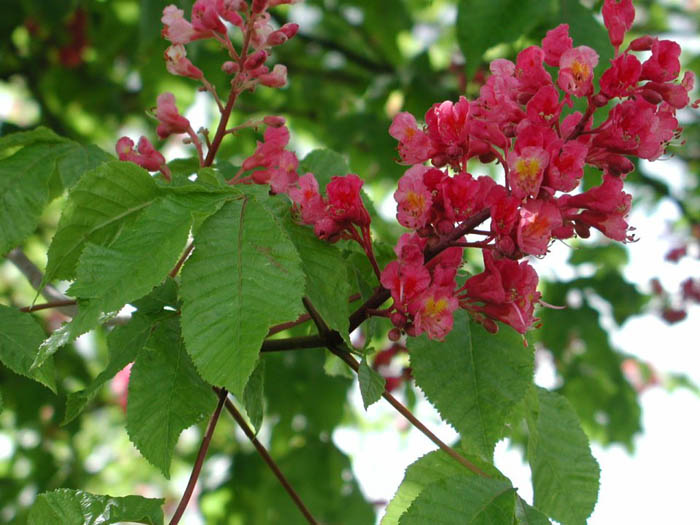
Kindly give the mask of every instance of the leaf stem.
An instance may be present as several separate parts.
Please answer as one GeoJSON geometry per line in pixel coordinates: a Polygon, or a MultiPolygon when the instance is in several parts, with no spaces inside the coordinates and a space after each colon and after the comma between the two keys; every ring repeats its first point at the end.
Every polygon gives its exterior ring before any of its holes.
{"type": "Polygon", "coordinates": [[[194,242],[191,242],[185,249],[179,260],[178,260],[176,264],[169,274],[170,277],[173,278],[177,275],[182,266],[187,259],[191,253],[194,247],[194,242]]]}
{"type": "MultiPolygon", "coordinates": [[[[266,449],[257,439],[255,435],[233,403],[227,397],[223,397],[226,408],[231,415],[275,475],[280,483],[309,523],[313,525],[318,525],[319,522],[314,518],[301,499],[279,468],[266,449]]],[[[214,388],[215,391],[220,392],[218,388],[214,388]]]]}
{"type": "MultiPolygon", "coordinates": [[[[475,474],[484,477],[491,477],[465,458],[452,448],[441,440],[433,433],[409,410],[388,392],[385,389],[382,396],[415,427],[451,457],[475,474]]],[[[359,373],[359,364],[346,350],[342,348],[343,342],[337,333],[330,330],[326,323],[315,309],[306,296],[302,300],[310,315],[317,327],[321,336],[325,341],[325,346],[335,355],[341,359],[357,373],[359,373]]]]}
{"type": "Polygon", "coordinates": [[[20,308],[20,311],[27,313],[47,309],[52,308],[56,308],[76,305],[77,301],[74,299],[65,299],[36,305],[28,306],[20,308]]]}
{"type": "Polygon", "coordinates": [[[212,436],[228,394],[225,389],[217,390],[219,401],[215,410],[213,413],[204,436],[194,465],[186,488],[182,496],[174,515],[169,523],[171,525],[177,525],[179,522],[188,504],[199,476],[212,436]]]}
{"type": "Polygon", "coordinates": [[[325,345],[323,338],[317,335],[311,335],[309,336],[300,336],[281,339],[265,340],[262,345],[261,352],[266,352],[283,351],[310,348],[323,348],[325,345]]]}

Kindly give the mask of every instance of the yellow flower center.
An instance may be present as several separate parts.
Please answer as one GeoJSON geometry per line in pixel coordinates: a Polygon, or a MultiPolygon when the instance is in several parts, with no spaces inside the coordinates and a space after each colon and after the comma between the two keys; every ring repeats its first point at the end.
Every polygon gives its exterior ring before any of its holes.
{"type": "Polygon", "coordinates": [[[434,297],[431,297],[426,300],[424,311],[426,316],[432,317],[436,317],[446,310],[448,306],[448,302],[446,298],[441,298],[436,301],[434,297]]]}
{"type": "Polygon", "coordinates": [[[522,158],[518,160],[517,159],[515,168],[518,174],[527,179],[531,181],[536,179],[540,171],[540,161],[535,158],[522,158]]]}
{"type": "Polygon", "coordinates": [[[591,74],[591,71],[589,65],[578,61],[574,61],[571,66],[571,70],[574,77],[577,83],[581,83],[587,81],[591,74]]]}
{"type": "Polygon", "coordinates": [[[426,204],[424,195],[411,191],[407,193],[406,200],[411,213],[416,216],[422,214],[426,204]]]}

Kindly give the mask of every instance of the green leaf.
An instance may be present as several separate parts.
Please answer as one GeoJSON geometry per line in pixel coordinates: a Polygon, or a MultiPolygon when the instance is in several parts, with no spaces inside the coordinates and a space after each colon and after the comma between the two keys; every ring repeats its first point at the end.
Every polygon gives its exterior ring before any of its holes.
{"type": "Polygon", "coordinates": [[[424,488],[399,520],[399,525],[424,525],[428,523],[438,523],[446,525],[477,525],[510,524],[513,520],[515,491],[508,481],[465,475],[461,475],[438,480],[424,488]]]}
{"type": "Polygon", "coordinates": [[[53,332],[50,337],[41,344],[33,362],[31,366],[33,369],[41,367],[49,357],[55,353],[63,346],[69,343],[81,335],[96,327],[100,320],[101,309],[99,304],[91,301],[78,302],[78,312],[71,321],[64,324],[58,329],[53,332]]]}
{"type": "Polygon", "coordinates": [[[551,525],[550,520],[542,513],[540,511],[529,505],[521,498],[517,495],[515,504],[516,524],[519,525],[551,525]]]}
{"type": "Polygon", "coordinates": [[[467,470],[444,452],[440,450],[436,450],[427,454],[408,466],[403,480],[394,496],[387,507],[380,525],[397,525],[400,518],[418,496],[426,487],[435,482],[446,478],[468,474],[467,470]]]}
{"type": "Polygon", "coordinates": [[[117,240],[108,247],[88,243],[85,247],[79,261],[76,280],[67,293],[72,296],[100,301],[103,311],[112,311],[120,308],[129,301],[142,297],[163,280],[176,263],[185,245],[192,221],[191,213],[170,198],[157,199],[132,223],[126,227],[117,240]]]}
{"type": "Polygon", "coordinates": [[[366,409],[380,399],[385,389],[385,379],[375,370],[369,366],[365,358],[363,358],[360,364],[358,374],[360,389],[365,409],[366,409]]]}
{"type": "Polygon", "coordinates": [[[56,387],[53,360],[48,360],[40,367],[33,369],[31,366],[40,345],[45,338],[45,332],[32,315],[21,312],[14,308],[0,305],[0,361],[14,372],[33,379],[46,386],[55,393],[56,387]]]}
{"type": "Polygon", "coordinates": [[[264,412],[264,392],[265,362],[262,358],[259,360],[245,387],[243,395],[243,401],[247,415],[256,432],[260,430],[264,412]]]}
{"type": "Polygon", "coordinates": [[[127,222],[152,203],[158,194],[158,189],[154,180],[145,170],[129,162],[114,161],[105,163],[84,175],[70,193],[55,235],[49,248],[47,268],[44,281],[48,282],[54,279],[72,279],[81,253],[87,242],[100,245],[108,244],[115,238],[127,222]]]}
{"type": "Polygon", "coordinates": [[[600,267],[619,268],[628,263],[629,257],[627,249],[622,245],[618,243],[604,244],[606,245],[590,246],[581,245],[572,249],[568,261],[571,265],[578,265],[586,263],[590,263],[600,267]]]}
{"type": "Polygon", "coordinates": [[[182,316],[183,335],[189,352],[202,377],[214,385],[224,386],[239,398],[257,361],[260,348],[270,325],[296,318],[302,311],[301,298],[304,292],[304,278],[298,253],[287,235],[270,213],[252,197],[246,196],[225,205],[204,223],[195,239],[195,251],[183,268],[181,294],[183,299],[182,316]]]}
{"type": "Polygon", "coordinates": [[[69,393],[66,402],[66,412],[62,424],[65,425],[77,417],[94,397],[103,385],[111,379],[121,370],[136,359],[137,354],[146,343],[151,333],[152,321],[146,316],[135,314],[128,324],[116,327],[107,337],[107,342],[109,353],[109,361],[107,366],[92,382],[87,388],[76,392],[69,393]]]}
{"type": "Polygon", "coordinates": [[[84,145],[77,143],[71,142],[69,147],[67,147],[65,152],[57,162],[57,168],[64,188],[69,189],[78,181],[83,174],[97,167],[102,163],[115,160],[113,156],[109,154],[100,148],[92,144],[84,145]]]}
{"type": "Polygon", "coordinates": [[[494,445],[504,434],[504,425],[511,410],[525,395],[532,380],[534,362],[532,349],[524,347],[521,337],[512,330],[503,328],[498,334],[490,334],[479,325],[470,321],[467,312],[459,310],[454,313],[454,328],[443,342],[432,341],[423,335],[410,344],[411,365],[416,382],[443,417],[460,432],[465,450],[488,458],[492,456],[494,445]]]}
{"type": "Polygon", "coordinates": [[[598,494],[600,469],[590,450],[588,439],[582,430],[575,412],[566,398],[538,387],[537,394],[537,407],[532,407],[532,412],[528,419],[529,436],[528,449],[528,460],[531,466],[534,492],[534,505],[553,518],[565,525],[585,524],[588,517],[594,509],[598,494]]]}
{"type": "Polygon", "coordinates": [[[349,346],[349,323],[350,309],[348,300],[352,292],[346,262],[341,252],[334,246],[317,238],[311,227],[296,224],[290,216],[288,202],[281,221],[300,255],[302,263],[302,268],[306,276],[306,295],[329,327],[337,331],[349,346]]]}
{"type": "Polygon", "coordinates": [[[68,142],[68,140],[58,135],[48,128],[40,126],[32,130],[16,132],[0,137],[0,152],[4,152],[9,149],[21,147],[37,143],[55,143],[68,142]]]}
{"type": "Polygon", "coordinates": [[[168,479],[173,452],[178,438],[183,430],[207,417],[214,409],[215,397],[209,387],[198,375],[186,352],[180,336],[177,320],[171,319],[160,324],[139,354],[131,370],[129,385],[126,428],[131,440],[147,460],[160,469],[168,479]]]}
{"type": "Polygon", "coordinates": [[[4,254],[20,243],[36,229],[40,215],[49,198],[48,181],[55,168],[55,144],[39,143],[27,146],[8,158],[0,160],[0,225],[0,255],[4,254]]]}
{"type": "Polygon", "coordinates": [[[539,22],[548,17],[551,3],[547,0],[459,0],[456,26],[458,43],[466,59],[466,66],[468,73],[473,74],[481,64],[482,57],[485,51],[497,44],[514,42],[522,35],[526,34],[539,22]]]}
{"type": "Polygon", "coordinates": [[[106,495],[97,495],[79,490],[58,489],[51,492],[40,494],[31,508],[28,517],[28,525],[35,525],[59,524],[64,525],[106,525],[127,522],[134,522],[155,525],[163,525],[163,513],[161,509],[164,499],[145,498],[140,496],[113,497],[106,495]]]}
{"type": "Polygon", "coordinates": [[[301,173],[312,172],[315,176],[319,184],[319,192],[324,193],[326,185],[328,184],[333,176],[344,176],[350,172],[350,168],[347,161],[343,155],[334,151],[327,149],[318,149],[310,152],[300,163],[298,171],[301,173]]]}

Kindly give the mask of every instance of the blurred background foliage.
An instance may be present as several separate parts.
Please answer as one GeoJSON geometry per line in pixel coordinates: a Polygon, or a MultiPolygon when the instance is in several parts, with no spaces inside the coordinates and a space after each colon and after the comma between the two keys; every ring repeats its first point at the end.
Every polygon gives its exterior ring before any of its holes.
{"type": "MultiPolygon", "coordinates": [[[[591,8],[598,10],[603,1],[553,0],[461,0],[311,0],[273,11],[277,24],[294,21],[302,27],[296,38],[276,49],[272,61],[288,65],[290,85],[282,90],[260,89],[241,98],[232,118],[235,124],[266,113],[286,116],[299,151],[325,146],[343,154],[351,169],[362,176],[380,212],[404,169],[396,163],[395,141],[386,132],[397,111],[409,111],[420,117],[436,101],[476,95],[488,72],[487,61],[497,57],[513,58],[518,51],[538,41],[557,23],[569,23],[576,45],[587,44],[602,52],[600,70],[610,56],[607,35],[591,8]]],[[[117,138],[124,133],[154,136],[154,121],[146,113],[163,90],[175,93],[181,109],[198,102],[191,81],[167,74],[162,57],[167,44],[160,36],[162,9],[173,0],[4,0],[0,30],[0,135],[42,124],[69,138],[98,145],[111,153],[117,138]]],[[[59,487],[82,488],[96,493],[162,495],[173,510],[192,464],[203,428],[191,428],[181,438],[170,484],[131,447],[124,429],[123,386],[112,382],[88,407],[84,416],[62,427],[66,394],[84,387],[105,367],[108,358],[105,332],[97,331],[56,356],[59,395],[0,366],[0,521],[21,523],[36,494],[59,487]]],[[[532,334],[538,359],[554,362],[557,389],[571,400],[591,437],[601,443],[621,443],[632,449],[634,435],[641,431],[638,393],[654,383],[695,388],[684,376],[657,377],[651,364],[637,360],[632,349],[614,348],[608,334],[630,318],[654,310],[672,321],[669,310],[682,311],[676,290],[651,295],[648,283],[631,283],[624,277],[628,258],[625,246],[590,241],[574,244],[569,261],[572,279],[541,283],[546,302],[569,306],[563,310],[541,309],[543,328],[532,334]]],[[[328,523],[371,523],[374,510],[359,491],[347,457],[332,443],[332,430],[341,423],[363,424],[346,402],[351,381],[335,372],[320,350],[266,356],[266,422],[261,434],[307,503],[328,523]]],[[[225,417],[216,432],[201,487],[200,509],[208,523],[281,523],[296,523],[299,516],[249,444],[225,417]]],[[[678,210],[668,234],[696,258],[700,231],[700,123],[691,112],[683,114],[686,144],[673,144],[669,151],[680,164],[682,183],[673,185],[641,166],[628,178],[638,207],[669,203],[678,210]]],[[[636,0],[637,20],[630,37],[648,33],[680,38],[697,36],[700,8],[697,0],[669,1],[636,0]]],[[[9,261],[0,262],[0,304],[23,306],[35,298],[31,286],[9,261]]],[[[62,207],[60,197],[47,210],[37,231],[22,248],[41,269],[62,207]]],[[[226,79],[219,69],[224,56],[211,40],[188,45],[189,57],[223,93],[226,79]]],[[[248,130],[225,142],[219,158],[237,165],[253,148],[260,135],[248,130]]],[[[402,231],[388,219],[375,225],[378,237],[389,247],[402,231]]],[[[380,350],[387,346],[386,328],[375,322],[374,333],[365,333],[365,341],[380,350]]],[[[699,45],[683,52],[684,66],[700,75],[699,45]]],[[[39,314],[48,330],[64,319],[58,311],[39,314]]],[[[400,394],[411,403],[416,397],[410,382],[402,384],[400,394]]],[[[185,151],[173,143],[164,145],[171,158],[185,151]]],[[[213,108],[200,102],[200,115],[214,116],[213,108]]],[[[595,186],[600,175],[591,172],[584,183],[595,186]]],[[[176,1],[188,14],[192,2],[176,1]]],[[[357,287],[367,289],[360,270],[357,287]]]]}

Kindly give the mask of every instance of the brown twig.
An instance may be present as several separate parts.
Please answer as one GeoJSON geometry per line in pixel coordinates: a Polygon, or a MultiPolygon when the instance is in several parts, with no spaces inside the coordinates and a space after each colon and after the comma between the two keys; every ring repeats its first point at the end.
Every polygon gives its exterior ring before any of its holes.
{"type": "Polygon", "coordinates": [[[178,524],[185,510],[193,492],[201,470],[214,430],[216,426],[225,401],[227,400],[227,390],[221,389],[216,391],[219,397],[219,401],[215,410],[208,424],[206,432],[204,436],[186,488],[182,496],[174,515],[169,523],[172,525],[178,524]]]}
{"type": "Polygon", "coordinates": [[[46,309],[53,308],[58,308],[68,306],[73,306],[77,304],[77,301],[74,299],[66,299],[64,300],[60,300],[31,306],[21,307],[19,311],[27,313],[46,309]]]}
{"type": "MultiPolygon", "coordinates": [[[[226,396],[225,401],[225,406],[228,411],[256,449],[257,451],[273,472],[280,483],[289,495],[309,523],[313,525],[318,525],[318,521],[314,518],[301,499],[279,468],[266,449],[257,439],[255,435],[233,403],[226,396]]],[[[219,392],[216,388],[214,389],[219,392]]]]}
{"type": "MultiPolygon", "coordinates": [[[[441,440],[434,434],[403,405],[395,398],[385,390],[381,395],[400,413],[413,425],[441,449],[458,462],[475,474],[484,477],[491,477],[465,458],[452,448],[441,440]]],[[[347,351],[342,348],[343,343],[338,334],[330,329],[311,303],[307,297],[303,297],[303,303],[317,327],[320,335],[325,341],[325,346],[335,355],[341,359],[357,373],[359,373],[359,364],[347,351]]]]}
{"type": "Polygon", "coordinates": [[[300,336],[281,339],[265,340],[262,345],[260,352],[269,352],[293,350],[311,348],[324,348],[325,344],[323,339],[317,335],[310,335],[308,336],[300,336]]]}

